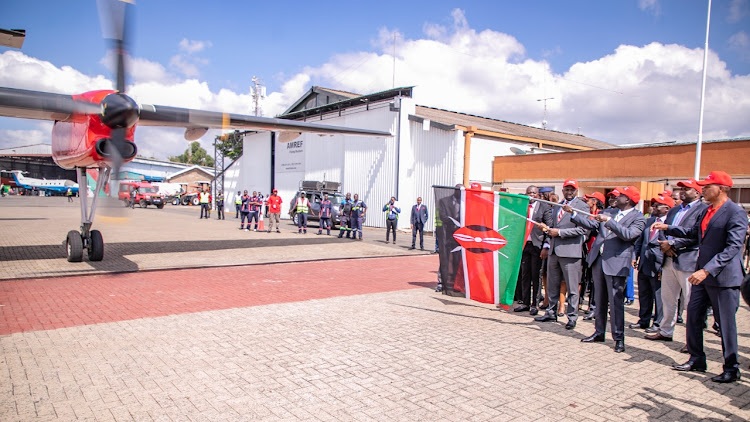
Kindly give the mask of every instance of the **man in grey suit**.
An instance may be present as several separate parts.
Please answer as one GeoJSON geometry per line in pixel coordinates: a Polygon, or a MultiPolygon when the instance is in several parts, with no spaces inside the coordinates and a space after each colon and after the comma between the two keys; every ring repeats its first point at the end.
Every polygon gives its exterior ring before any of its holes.
{"type": "Polygon", "coordinates": [[[618,212],[613,216],[611,212],[598,214],[593,220],[576,212],[569,206],[564,207],[566,211],[573,212],[572,220],[574,224],[590,229],[598,229],[598,235],[592,246],[592,252],[597,251],[599,264],[592,267],[592,271],[603,273],[605,283],[601,284],[602,277],[594,278],[601,283],[595,286],[596,302],[595,334],[581,340],[583,342],[603,342],[606,330],[608,307],[611,308],[611,324],[612,336],[615,343],[614,352],[624,352],[624,292],[630,271],[636,241],[644,230],[646,221],[641,212],[633,208],[640,200],[640,192],[633,185],[617,190],[621,193],[617,198],[618,212]]]}
{"type": "Polygon", "coordinates": [[[638,270],[639,321],[628,326],[632,329],[643,328],[649,333],[657,332],[662,313],[661,286],[661,271],[664,259],[664,255],[660,248],[659,240],[666,240],[663,232],[650,228],[655,222],[664,222],[666,215],[674,205],[672,197],[661,194],[651,200],[653,210],[652,215],[646,222],[646,228],[636,242],[635,247],[635,258],[632,266],[638,270]]]}
{"type": "MultiPolygon", "coordinates": [[[[687,279],[695,270],[698,257],[698,238],[680,238],[669,236],[660,242],[661,249],[664,254],[664,262],[662,268],[661,292],[663,311],[662,318],[659,322],[659,330],[644,337],[649,340],[666,341],[671,341],[676,323],[680,293],[684,296],[685,304],[689,303],[691,289],[687,279]]],[[[687,229],[694,226],[698,217],[708,206],[700,200],[702,188],[694,179],[689,179],[676,184],[681,187],[680,196],[682,202],[681,206],[672,208],[666,217],[664,224],[681,227],[687,229]]]]}
{"type": "Polygon", "coordinates": [[[412,232],[413,233],[411,249],[415,249],[417,231],[419,233],[420,249],[424,250],[423,236],[424,226],[428,220],[428,214],[426,206],[422,205],[422,197],[417,197],[417,204],[412,207],[411,216],[410,220],[412,232]]]}
{"type": "Polygon", "coordinates": [[[544,315],[534,318],[538,322],[557,321],[557,312],[560,293],[561,283],[565,282],[567,286],[568,298],[567,312],[568,320],[565,329],[573,329],[576,325],[578,316],[579,288],[582,272],[583,244],[587,230],[574,224],[569,213],[565,213],[562,207],[568,205],[575,210],[587,212],[590,208],[583,200],[577,197],[578,185],[575,180],[569,179],[564,182],[562,192],[564,199],[559,205],[553,208],[553,219],[551,227],[541,222],[538,226],[549,235],[549,244],[544,245],[541,255],[542,259],[548,258],[547,284],[549,307],[544,315]]]}
{"type": "MultiPolygon", "coordinates": [[[[542,248],[546,235],[537,225],[532,225],[531,229],[524,245],[520,267],[520,276],[522,296],[521,304],[513,310],[519,312],[529,311],[532,316],[538,314],[536,299],[539,290],[540,274],[542,262],[541,254],[542,248]]],[[[539,197],[538,187],[532,185],[527,187],[526,191],[526,195],[532,199],[529,204],[528,217],[537,222],[542,222],[548,226],[552,225],[552,209],[550,205],[535,201],[533,199],[539,197]]]]}

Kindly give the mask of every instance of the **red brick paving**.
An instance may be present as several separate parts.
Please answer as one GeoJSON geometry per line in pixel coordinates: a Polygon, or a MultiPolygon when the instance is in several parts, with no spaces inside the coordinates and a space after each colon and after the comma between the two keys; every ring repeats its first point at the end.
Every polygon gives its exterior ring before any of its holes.
{"type": "Polygon", "coordinates": [[[12,280],[0,282],[0,335],[143,318],[243,307],[410,289],[436,285],[437,256],[414,256],[262,265],[162,271],[45,279],[12,280]]]}

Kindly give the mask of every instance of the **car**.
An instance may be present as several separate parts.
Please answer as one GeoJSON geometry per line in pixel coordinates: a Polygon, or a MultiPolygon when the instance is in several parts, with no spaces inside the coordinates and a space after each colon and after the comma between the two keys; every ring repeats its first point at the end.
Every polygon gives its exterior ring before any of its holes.
{"type": "Polygon", "coordinates": [[[123,201],[125,206],[129,206],[132,199],[132,191],[137,188],[137,191],[135,201],[141,208],[147,208],[148,205],[154,205],[159,209],[163,209],[165,202],[164,196],[158,192],[158,187],[154,186],[147,182],[121,182],[119,187],[118,198],[119,200],[123,201]]]}
{"type": "Polygon", "coordinates": [[[331,229],[335,230],[340,223],[339,214],[339,207],[345,197],[340,193],[340,184],[335,182],[302,181],[298,190],[290,202],[290,208],[289,213],[295,225],[298,223],[296,209],[296,202],[303,190],[310,203],[308,215],[308,221],[320,221],[320,204],[323,199],[323,194],[327,193],[332,204],[331,225],[331,229]]]}

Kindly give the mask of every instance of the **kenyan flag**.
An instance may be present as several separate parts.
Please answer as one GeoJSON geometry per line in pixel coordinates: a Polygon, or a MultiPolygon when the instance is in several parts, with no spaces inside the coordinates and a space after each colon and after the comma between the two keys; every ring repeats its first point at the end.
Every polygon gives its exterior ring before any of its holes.
{"type": "Polygon", "coordinates": [[[526,196],[470,189],[434,186],[436,203],[436,233],[439,245],[440,269],[439,276],[446,294],[466,297],[480,302],[499,304],[507,308],[513,302],[522,252],[527,232],[526,216],[530,199],[526,196]]]}

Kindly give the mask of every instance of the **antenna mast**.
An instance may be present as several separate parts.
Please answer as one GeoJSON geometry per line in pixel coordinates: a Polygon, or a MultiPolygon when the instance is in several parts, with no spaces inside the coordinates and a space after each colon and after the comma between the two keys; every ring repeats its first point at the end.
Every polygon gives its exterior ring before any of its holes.
{"type": "Polygon", "coordinates": [[[547,97],[549,98],[537,99],[537,101],[543,101],[544,107],[543,118],[542,125],[544,130],[546,130],[547,123],[546,116],[547,104],[547,100],[551,100],[555,98],[553,97],[547,97]]]}
{"type": "Polygon", "coordinates": [[[262,116],[262,112],[261,101],[266,97],[266,93],[265,86],[262,85],[260,80],[254,75],[252,79],[253,84],[251,93],[254,106],[254,116],[262,116]]]}

